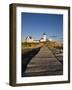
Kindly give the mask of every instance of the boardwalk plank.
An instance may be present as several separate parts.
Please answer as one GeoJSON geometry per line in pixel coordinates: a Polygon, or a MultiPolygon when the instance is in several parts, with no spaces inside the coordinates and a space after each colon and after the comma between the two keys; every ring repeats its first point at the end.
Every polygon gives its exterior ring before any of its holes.
{"type": "Polygon", "coordinates": [[[51,49],[50,51],[48,47],[42,47],[38,53],[36,53],[38,54],[34,56],[31,60],[27,66],[26,70],[27,71],[23,72],[23,76],[31,76],[44,75],[62,75],[63,73],[63,66],[57,59],[53,54],[51,51],[51,49]]]}

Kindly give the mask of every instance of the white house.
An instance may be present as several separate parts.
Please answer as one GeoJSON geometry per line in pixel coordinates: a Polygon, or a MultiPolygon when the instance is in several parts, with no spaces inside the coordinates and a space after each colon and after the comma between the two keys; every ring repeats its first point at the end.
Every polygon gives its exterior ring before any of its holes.
{"type": "Polygon", "coordinates": [[[30,43],[35,42],[33,43],[44,42],[47,40],[46,35],[47,34],[43,33],[43,37],[39,40],[35,40],[30,36],[29,36],[26,38],[25,42],[30,43]]]}
{"type": "Polygon", "coordinates": [[[29,43],[30,43],[34,41],[32,37],[30,36],[28,36],[25,41],[29,43]]]}

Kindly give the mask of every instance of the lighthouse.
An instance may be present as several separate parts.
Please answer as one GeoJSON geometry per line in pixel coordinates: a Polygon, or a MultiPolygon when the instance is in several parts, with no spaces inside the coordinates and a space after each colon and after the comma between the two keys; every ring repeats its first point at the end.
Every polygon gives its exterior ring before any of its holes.
{"type": "Polygon", "coordinates": [[[46,41],[46,35],[47,34],[43,33],[43,40],[46,41]]]}

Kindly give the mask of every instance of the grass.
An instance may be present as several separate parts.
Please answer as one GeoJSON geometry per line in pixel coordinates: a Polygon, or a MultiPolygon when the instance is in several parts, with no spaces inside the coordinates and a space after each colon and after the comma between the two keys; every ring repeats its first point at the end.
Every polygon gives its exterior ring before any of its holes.
{"type": "Polygon", "coordinates": [[[61,43],[53,42],[49,42],[47,43],[48,47],[52,47],[58,49],[63,49],[63,44],[61,43]]]}
{"type": "Polygon", "coordinates": [[[22,48],[22,54],[25,54],[32,51],[32,49],[40,48],[42,45],[41,43],[27,43],[25,42],[21,44],[22,48]]]}
{"type": "Polygon", "coordinates": [[[27,48],[26,49],[22,49],[22,54],[25,54],[31,51],[33,49],[27,48]]]}
{"type": "Polygon", "coordinates": [[[27,43],[25,42],[21,44],[22,46],[22,54],[25,54],[31,51],[32,49],[41,47],[45,45],[46,46],[52,48],[52,47],[58,49],[62,50],[61,49],[63,50],[63,44],[60,44],[56,42],[52,42],[51,40],[51,42],[49,41],[45,43],[27,43]]]}

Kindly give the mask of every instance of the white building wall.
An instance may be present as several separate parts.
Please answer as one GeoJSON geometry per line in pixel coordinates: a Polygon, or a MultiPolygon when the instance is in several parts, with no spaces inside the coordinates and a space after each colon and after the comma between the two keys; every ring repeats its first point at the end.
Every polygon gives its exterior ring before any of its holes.
{"type": "Polygon", "coordinates": [[[43,40],[46,41],[46,35],[43,35],[43,40]]]}

